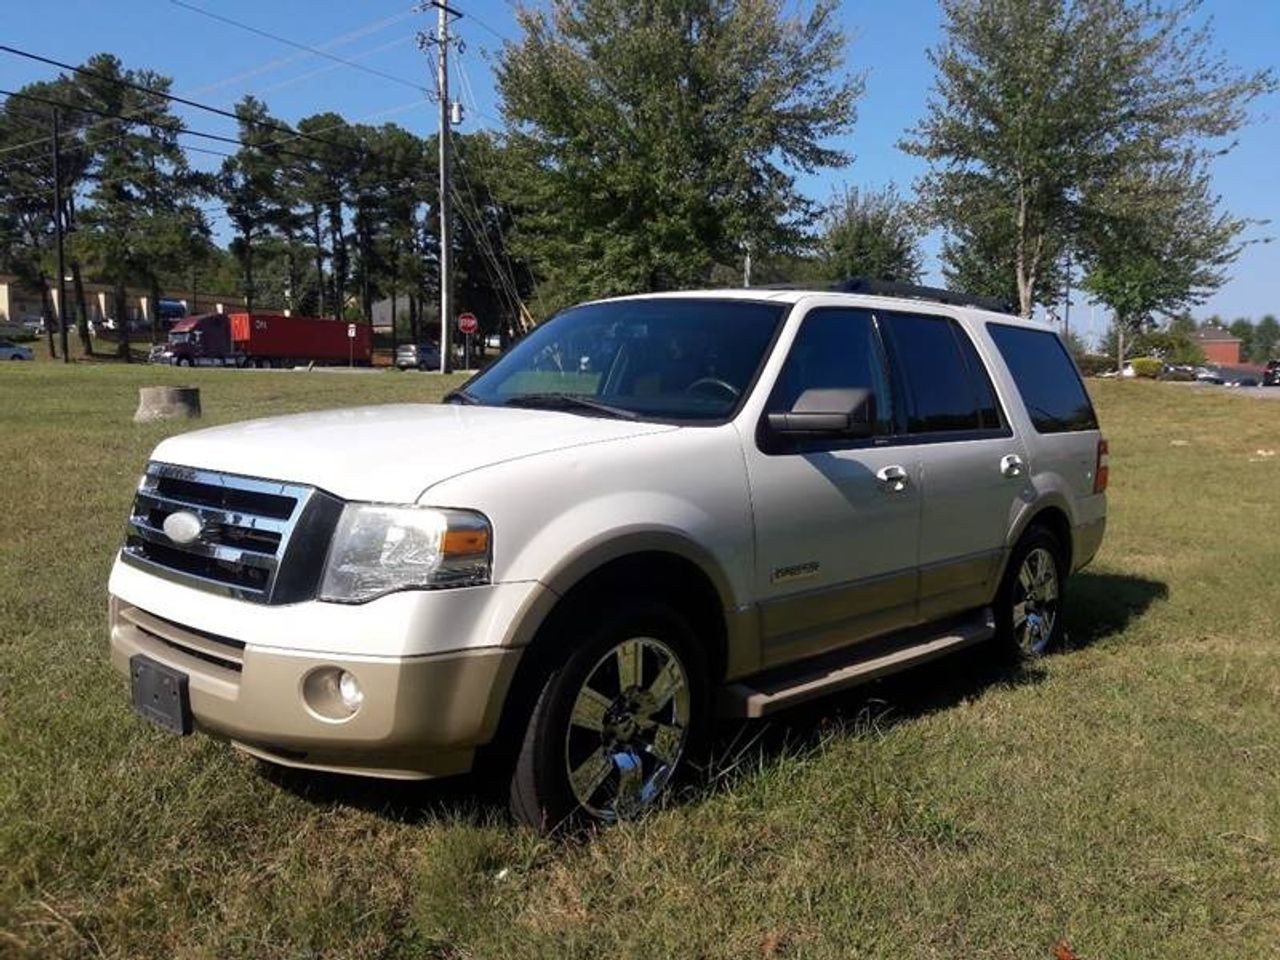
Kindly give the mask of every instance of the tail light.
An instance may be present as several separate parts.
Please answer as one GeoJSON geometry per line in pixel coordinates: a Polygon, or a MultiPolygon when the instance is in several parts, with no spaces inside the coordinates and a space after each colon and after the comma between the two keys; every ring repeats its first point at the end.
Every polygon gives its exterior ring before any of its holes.
{"type": "Polygon", "coordinates": [[[1097,446],[1097,454],[1095,468],[1093,494],[1103,493],[1107,489],[1109,478],[1109,449],[1107,440],[1099,439],[1097,446]]]}

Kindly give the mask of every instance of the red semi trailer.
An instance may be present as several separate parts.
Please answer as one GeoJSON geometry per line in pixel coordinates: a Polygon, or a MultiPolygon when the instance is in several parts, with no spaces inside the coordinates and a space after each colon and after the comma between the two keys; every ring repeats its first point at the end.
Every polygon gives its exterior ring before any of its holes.
{"type": "Polygon", "coordinates": [[[354,324],[323,318],[261,313],[204,314],[182,321],[172,329],[166,349],[155,359],[177,365],[221,365],[275,367],[309,364],[339,365],[349,363],[366,366],[372,361],[372,330],[368,324],[354,324]]]}
{"type": "Polygon", "coordinates": [[[354,324],[322,318],[259,313],[232,313],[230,317],[232,342],[236,352],[243,357],[245,364],[278,366],[312,362],[324,364],[351,363],[367,365],[371,362],[372,350],[371,327],[367,324],[354,324]]]}

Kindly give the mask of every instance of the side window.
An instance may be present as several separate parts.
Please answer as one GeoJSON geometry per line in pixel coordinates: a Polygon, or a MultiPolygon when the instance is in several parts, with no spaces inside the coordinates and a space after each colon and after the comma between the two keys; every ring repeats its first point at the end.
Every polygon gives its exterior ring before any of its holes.
{"type": "Polygon", "coordinates": [[[1053,332],[990,322],[988,330],[1013,378],[1035,428],[1040,434],[1097,429],[1098,424],[1090,400],[1079,375],[1060,339],[1053,332]]]}
{"type": "MultiPolygon", "coordinates": [[[[895,363],[906,381],[909,398],[908,433],[913,434],[978,431],[984,428],[988,416],[997,418],[994,395],[979,400],[980,391],[953,328],[953,322],[945,318],[906,314],[881,314],[891,342],[895,363]]],[[[992,392],[988,382],[986,392],[992,392]]]]}
{"type": "Polygon", "coordinates": [[[892,401],[883,354],[872,316],[868,311],[843,308],[817,308],[806,315],[770,397],[767,409],[771,412],[790,410],[801,394],[810,389],[862,388],[871,390],[876,401],[877,434],[891,433],[892,401]]]}
{"type": "Polygon", "coordinates": [[[968,334],[958,327],[953,327],[953,332],[967,363],[978,403],[982,430],[998,430],[1005,426],[1002,410],[989,375],[968,334]]]}

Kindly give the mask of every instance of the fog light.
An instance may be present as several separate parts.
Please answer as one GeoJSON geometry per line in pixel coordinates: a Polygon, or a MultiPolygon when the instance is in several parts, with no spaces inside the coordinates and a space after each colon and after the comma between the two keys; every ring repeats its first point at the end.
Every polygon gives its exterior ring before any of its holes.
{"type": "Polygon", "coordinates": [[[345,670],[340,673],[338,688],[343,704],[353,713],[360,707],[363,701],[363,692],[355,676],[351,673],[345,670]]]}
{"type": "Polygon", "coordinates": [[[359,711],[363,701],[363,692],[355,676],[351,673],[336,666],[323,666],[310,671],[303,680],[302,693],[304,702],[311,713],[321,719],[340,723],[350,719],[359,711]]]}

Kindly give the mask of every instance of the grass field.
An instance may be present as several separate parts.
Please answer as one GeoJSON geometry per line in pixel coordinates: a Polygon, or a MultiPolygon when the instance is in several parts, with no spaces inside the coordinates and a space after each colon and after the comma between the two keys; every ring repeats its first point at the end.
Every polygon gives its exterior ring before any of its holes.
{"type": "Polygon", "coordinates": [[[1111,447],[1111,527],[1101,556],[1071,584],[1070,649],[1018,670],[997,667],[979,650],[761,724],[724,726],[713,781],[645,819],[578,840],[543,839],[513,827],[468,781],[405,787],[294,774],[273,774],[205,737],[174,739],[150,729],[127,709],[125,684],[107,668],[104,585],[135,480],[153,443],[181,426],[133,426],[138,384],[181,380],[201,385],[208,424],[282,411],[439,397],[443,384],[436,376],[167,371],[109,366],[63,368],[48,362],[0,368],[0,957],[709,957],[1050,958],[1061,941],[1082,958],[1265,957],[1280,950],[1280,458],[1256,453],[1280,448],[1280,406],[1149,383],[1097,383],[1093,388],[1111,447]]]}

